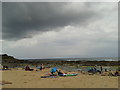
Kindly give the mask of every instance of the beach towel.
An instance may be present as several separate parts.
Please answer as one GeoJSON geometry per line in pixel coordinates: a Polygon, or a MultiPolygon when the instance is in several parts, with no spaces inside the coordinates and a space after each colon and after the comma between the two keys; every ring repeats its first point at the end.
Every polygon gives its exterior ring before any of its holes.
{"type": "Polygon", "coordinates": [[[58,76],[41,76],[41,78],[58,78],[58,76]]]}
{"type": "Polygon", "coordinates": [[[1,70],[12,70],[10,69],[0,69],[1,70]]]}

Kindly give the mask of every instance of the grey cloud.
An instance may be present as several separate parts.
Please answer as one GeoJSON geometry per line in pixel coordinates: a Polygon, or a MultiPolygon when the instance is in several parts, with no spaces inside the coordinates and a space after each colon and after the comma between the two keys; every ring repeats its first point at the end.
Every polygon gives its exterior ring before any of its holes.
{"type": "Polygon", "coordinates": [[[39,58],[60,57],[96,57],[117,56],[118,54],[118,42],[117,15],[117,4],[111,3],[3,3],[3,35],[4,39],[2,45],[4,46],[2,52],[10,54],[15,56],[18,58],[39,58]],[[30,35],[35,35],[31,38],[28,38],[32,36],[30,35]],[[14,40],[10,41],[6,41],[8,40],[14,40]],[[14,41],[15,40],[17,40],[19,41],[14,41]],[[53,31],[50,30],[55,30],[53,31]],[[55,31],[60,31],[58,32],[55,31]]]}
{"type": "MultiPolygon", "coordinates": [[[[21,2],[16,3],[10,2],[12,3],[6,2],[5,1],[2,5],[3,22],[3,39],[10,40],[17,40],[19,39],[31,37],[32,36],[28,33],[31,32],[45,32],[51,30],[57,30],[54,28],[63,27],[67,25],[85,25],[91,22],[90,19],[92,19],[98,13],[95,13],[91,8],[90,10],[90,5],[88,8],[88,5],[83,3],[82,3],[84,6],[83,8],[79,6],[75,9],[79,9],[78,10],[66,8],[67,6],[71,7],[71,3],[52,3],[46,2],[32,3],[34,2],[20,3],[21,2]],[[80,9],[82,8],[83,10],[80,9]]],[[[80,6],[81,4],[81,3],[79,4],[80,6]]]]}

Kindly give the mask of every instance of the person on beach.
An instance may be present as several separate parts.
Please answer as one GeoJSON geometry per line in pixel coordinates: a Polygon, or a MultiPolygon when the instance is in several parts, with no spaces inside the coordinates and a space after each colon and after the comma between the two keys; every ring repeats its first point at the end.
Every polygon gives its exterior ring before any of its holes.
{"type": "Polygon", "coordinates": [[[119,72],[118,71],[112,72],[110,69],[109,74],[109,76],[120,76],[119,72]]]}
{"type": "Polygon", "coordinates": [[[55,72],[58,72],[57,68],[55,67],[53,68],[52,68],[50,72],[51,72],[52,76],[55,72]]]}
{"type": "Polygon", "coordinates": [[[40,70],[43,70],[44,69],[44,65],[42,64],[41,63],[40,70]]]}
{"type": "Polygon", "coordinates": [[[105,72],[107,72],[107,69],[105,69],[105,72]]]}
{"type": "Polygon", "coordinates": [[[117,70],[115,73],[115,76],[120,76],[120,74],[117,70]]]}
{"type": "Polygon", "coordinates": [[[102,65],[100,68],[101,72],[103,71],[102,65]]]}
{"type": "Polygon", "coordinates": [[[8,66],[3,66],[3,69],[8,70],[8,66]]]}
{"type": "Polygon", "coordinates": [[[39,71],[37,69],[41,70],[45,69],[44,65],[42,64],[38,67],[37,65],[36,68],[37,68],[36,71],[39,71]]]}
{"type": "Polygon", "coordinates": [[[30,69],[31,68],[27,65],[26,67],[25,65],[25,71],[29,71],[30,69]]]}
{"type": "Polygon", "coordinates": [[[64,74],[60,69],[58,72],[57,70],[58,75],[63,74],[64,74]]]}
{"type": "Polygon", "coordinates": [[[97,71],[97,69],[95,65],[94,67],[94,71],[97,71]]]}
{"type": "Polygon", "coordinates": [[[35,69],[29,69],[31,68],[27,65],[26,67],[25,65],[25,71],[33,71],[35,69]]]}
{"type": "Polygon", "coordinates": [[[96,66],[93,68],[91,68],[87,71],[90,73],[94,74],[98,73],[101,74],[101,71],[99,70],[97,70],[96,66]]]}

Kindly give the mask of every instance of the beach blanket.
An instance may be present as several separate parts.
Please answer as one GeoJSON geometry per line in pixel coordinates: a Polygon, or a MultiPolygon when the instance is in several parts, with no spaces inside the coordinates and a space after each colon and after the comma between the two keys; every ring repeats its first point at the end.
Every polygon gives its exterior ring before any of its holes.
{"type": "Polygon", "coordinates": [[[10,69],[0,69],[1,70],[12,70],[10,69]]]}
{"type": "Polygon", "coordinates": [[[58,78],[58,76],[41,76],[41,78],[58,78]]]}
{"type": "Polygon", "coordinates": [[[24,70],[27,71],[33,71],[35,69],[27,69],[29,70],[24,70]]]}

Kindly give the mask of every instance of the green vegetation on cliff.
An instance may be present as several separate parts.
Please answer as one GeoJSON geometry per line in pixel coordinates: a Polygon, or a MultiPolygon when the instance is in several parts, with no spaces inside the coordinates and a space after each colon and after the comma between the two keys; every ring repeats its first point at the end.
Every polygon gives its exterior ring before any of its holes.
{"type": "Polygon", "coordinates": [[[28,61],[22,60],[17,59],[12,56],[8,56],[7,54],[2,54],[3,55],[0,55],[1,60],[2,58],[2,65],[13,66],[11,67],[18,66],[19,66],[19,64],[27,62],[28,61]]]}

